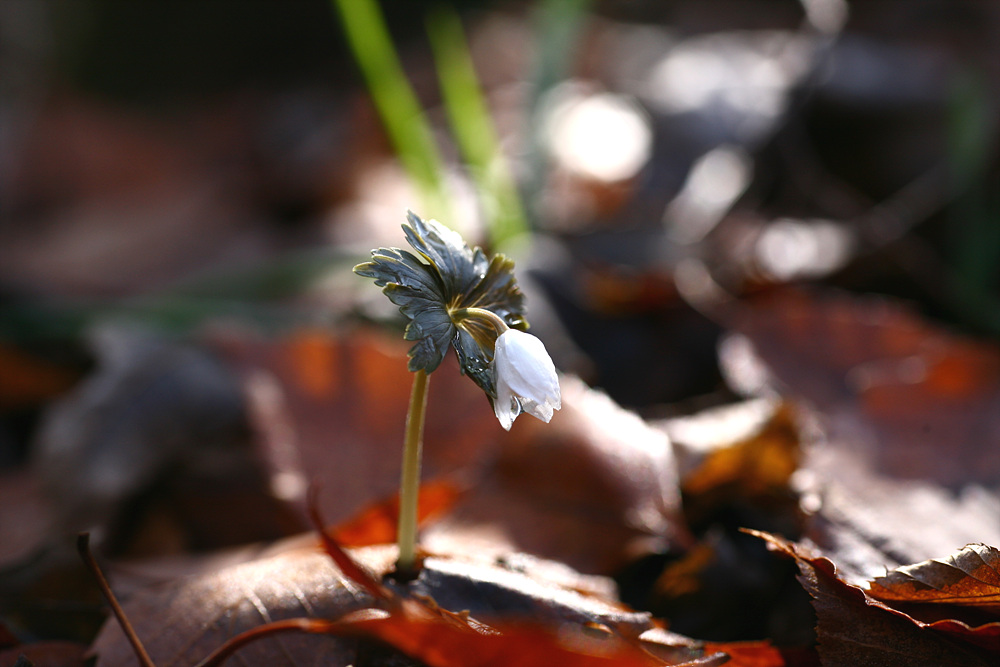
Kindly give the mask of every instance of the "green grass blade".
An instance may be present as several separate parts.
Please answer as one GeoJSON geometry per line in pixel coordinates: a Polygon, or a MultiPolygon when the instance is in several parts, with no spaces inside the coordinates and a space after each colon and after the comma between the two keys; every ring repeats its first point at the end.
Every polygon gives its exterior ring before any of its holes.
{"type": "Polygon", "coordinates": [[[404,168],[420,190],[425,210],[422,215],[450,220],[449,209],[445,183],[445,166],[434,140],[431,128],[413,91],[406,78],[390,37],[382,14],[376,0],[331,0],[339,14],[352,52],[361,70],[375,105],[395,150],[404,168]]]}
{"type": "Polygon", "coordinates": [[[536,211],[544,186],[547,167],[544,144],[542,116],[542,104],[546,94],[559,83],[567,78],[587,13],[594,0],[543,0],[534,11],[533,21],[537,53],[533,71],[529,80],[531,97],[528,103],[529,124],[532,134],[529,139],[525,185],[525,199],[529,210],[536,211]]]}
{"type": "Polygon", "coordinates": [[[492,242],[498,244],[528,231],[528,225],[514,179],[500,149],[496,131],[476,74],[459,16],[452,8],[439,7],[428,16],[427,25],[445,107],[457,145],[474,178],[485,209],[492,242]]]}

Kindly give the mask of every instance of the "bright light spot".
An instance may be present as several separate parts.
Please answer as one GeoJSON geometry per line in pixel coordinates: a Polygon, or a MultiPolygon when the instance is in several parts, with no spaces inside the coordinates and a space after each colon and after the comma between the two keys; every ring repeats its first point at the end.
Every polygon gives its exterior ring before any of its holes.
{"type": "Polygon", "coordinates": [[[697,307],[720,304],[730,299],[729,295],[715,282],[708,269],[701,260],[691,257],[682,259],[678,263],[674,272],[674,281],[678,292],[686,302],[697,307]]]}
{"type": "Polygon", "coordinates": [[[778,404],[776,399],[762,398],[708,410],[694,415],[670,420],[665,427],[673,443],[681,444],[690,451],[706,453],[721,447],[729,446],[761,431],[774,414],[778,404]]]}
{"type": "Polygon", "coordinates": [[[554,91],[554,100],[546,117],[546,127],[550,151],[555,160],[565,168],[586,177],[606,182],[619,182],[633,177],[648,161],[652,148],[652,132],[646,114],[628,97],[607,93],[586,94],[570,83],[571,88],[560,88],[554,91]]]}
{"type": "Polygon", "coordinates": [[[799,38],[783,32],[735,33],[715,34],[686,40],[674,48],[653,68],[647,86],[646,95],[652,104],[669,113],[685,113],[692,112],[717,114],[744,136],[751,136],[768,124],[785,109],[789,89],[807,69],[812,47],[806,38],[799,38]]]}
{"type": "Polygon", "coordinates": [[[307,491],[308,485],[307,481],[303,475],[299,473],[290,471],[281,471],[272,476],[270,484],[272,494],[277,498],[287,501],[295,501],[300,500],[305,497],[307,491]]]}
{"type": "Polygon", "coordinates": [[[721,340],[718,347],[718,354],[720,362],[720,368],[728,386],[738,393],[743,395],[752,396],[770,393],[768,388],[771,384],[771,377],[768,368],[758,355],[752,343],[747,337],[737,334],[731,334],[721,340]]]}
{"type": "Polygon", "coordinates": [[[708,152],[695,162],[680,193],[668,206],[664,215],[664,222],[668,225],[671,237],[679,243],[694,243],[700,241],[711,231],[749,184],[752,173],[751,158],[740,148],[724,146],[708,152]]]}
{"type": "Polygon", "coordinates": [[[783,281],[797,278],[822,276],[842,267],[849,259],[854,243],[849,231],[845,226],[826,221],[798,221],[786,219],[777,221],[764,229],[756,244],[756,255],[759,266],[773,278],[783,281]]]}

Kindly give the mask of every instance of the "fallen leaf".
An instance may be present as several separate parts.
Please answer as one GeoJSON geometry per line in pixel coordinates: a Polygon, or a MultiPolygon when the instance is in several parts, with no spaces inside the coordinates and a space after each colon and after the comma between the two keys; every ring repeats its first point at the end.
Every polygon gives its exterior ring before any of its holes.
{"type": "Polygon", "coordinates": [[[431,667],[465,667],[472,664],[488,667],[550,667],[555,664],[576,667],[656,667],[669,664],[655,658],[635,644],[623,640],[614,634],[597,631],[588,633],[586,628],[568,628],[554,629],[531,625],[510,625],[481,632],[431,619],[389,617],[385,619],[359,622],[357,630],[386,642],[408,655],[419,659],[431,667]]]}
{"type": "Polygon", "coordinates": [[[842,440],[819,440],[806,449],[802,469],[795,478],[802,504],[809,514],[805,534],[837,562],[844,579],[861,586],[892,568],[936,557],[961,545],[975,542],[1000,543],[1000,496],[996,491],[973,483],[954,491],[931,481],[893,478],[880,474],[868,464],[866,446],[842,440]]]}
{"type": "Polygon", "coordinates": [[[814,550],[773,535],[756,531],[747,531],[766,541],[772,549],[795,559],[800,569],[800,581],[812,597],[817,616],[817,630],[818,650],[824,667],[884,666],[911,665],[915,667],[952,666],[984,667],[995,664],[997,653],[934,630],[869,595],[861,588],[843,581],[838,575],[834,563],[814,550]]]}
{"type": "Polygon", "coordinates": [[[782,645],[807,645],[812,639],[812,614],[807,597],[793,581],[794,564],[773,559],[762,543],[739,532],[739,528],[748,526],[796,535],[803,527],[803,516],[790,482],[801,456],[798,418],[791,405],[775,399],[754,399],[653,423],[670,436],[680,470],[684,515],[698,541],[681,549],[644,554],[616,576],[624,601],[670,620],[672,629],[687,635],[716,640],[749,640],[767,637],[782,645]]]}
{"type": "MultiPolygon", "coordinates": [[[[599,640],[609,633],[636,638],[652,626],[648,614],[623,610],[617,605],[546,580],[544,568],[532,568],[529,560],[520,560],[516,570],[506,565],[428,557],[419,579],[372,597],[365,588],[383,588],[382,577],[393,567],[394,548],[368,548],[349,551],[350,557],[365,572],[346,580],[327,555],[299,547],[290,552],[178,580],[134,593],[122,606],[158,667],[191,666],[239,633],[253,630],[266,623],[298,617],[342,621],[348,613],[386,604],[386,596],[424,609],[432,598],[447,598],[448,608],[467,610],[472,619],[534,639],[548,635],[557,648],[563,637],[588,636],[587,627],[593,627],[599,640]],[[532,626],[522,632],[524,622],[532,626]]],[[[250,664],[287,665],[317,664],[352,665],[358,645],[328,637],[296,633],[262,638],[239,649],[239,655],[250,664]]],[[[406,651],[415,650],[416,634],[435,637],[436,645],[442,644],[440,624],[421,611],[417,616],[404,612],[366,634],[396,643],[406,651]]],[[[130,647],[113,619],[103,629],[94,645],[98,666],[136,664],[130,647]]],[[[700,656],[700,645],[684,638],[676,648],[691,659],[700,656]]],[[[526,650],[529,645],[516,639],[506,648],[489,647],[490,651],[526,650]]],[[[474,649],[460,638],[458,650],[474,649]]],[[[634,647],[626,651],[634,657],[644,652],[634,647]]],[[[603,645],[616,648],[618,639],[603,645]]],[[[426,647],[427,651],[453,649],[426,647]]]]}
{"type": "MultiPolygon", "coordinates": [[[[352,518],[337,525],[332,532],[333,539],[342,547],[359,547],[394,543],[397,537],[399,510],[399,498],[397,494],[390,498],[369,505],[363,508],[352,518]]],[[[419,490],[418,503],[418,525],[424,525],[428,521],[450,510],[462,495],[462,491],[453,483],[441,480],[422,483],[419,490]]]]}
{"type": "MultiPolygon", "coordinates": [[[[47,411],[33,447],[32,465],[52,506],[57,530],[67,536],[83,530],[100,529],[110,544],[133,537],[118,533],[128,523],[127,510],[153,483],[164,483],[170,472],[182,469],[189,472],[224,469],[223,479],[249,468],[246,416],[238,378],[208,351],[196,345],[171,341],[143,329],[111,325],[91,331],[91,343],[98,359],[98,369],[47,411]]],[[[275,536],[256,534],[257,539],[275,536]]],[[[247,541],[246,533],[236,537],[247,541]]]]}
{"type": "Polygon", "coordinates": [[[791,492],[790,479],[800,465],[800,426],[792,404],[770,399],[757,399],[703,411],[694,415],[666,420],[657,424],[669,435],[679,462],[685,514],[692,526],[698,526],[722,508],[733,503],[759,506],[770,515],[769,520],[782,521],[790,525],[798,520],[797,502],[791,492]]]}
{"type": "MultiPolygon", "coordinates": [[[[652,667],[666,663],[643,648],[638,640],[645,631],[655,630],[648,615],[612,610],[610,614],[580,597],[583,606],[566,605],[563,595],[542,596],[536,609],[556,612],[557,619],[537,614],[523,614],[523,620],[504,620],[501,625],[486,626],[471,617],[467,607],[458,615],[438,605],[441,594],[462,597],[468,583],[477,583],[480,589],[474,596],[486,601],[491,608],[480,613],[496,613],[499,600],[521,592],[528,598],[533,592],[500,571],[484,572],[482,577],[476,577],[471,570],[456,570],[468,580],[456,578],[443,585],[431,586],[426,592],[419,587],[436,568],[423,570],[418,578],[407,583],[406,598],[383,587],[324,531],[320,534],[327,552],[346,574],[388,605],[390,612],[387,617],[361,623],[366,624],[365,631],[433,667],[463,667],[469,664],[489,666],[563,664],[584,667],[643,666],[652,667]]],[[[700,646],[686,638],[667,635],[668,641],[656,644],[656,655],[662,657],[662,653],[700,654],[700,646]]],[[[700,656],[692,663],[707,666],[723,663],[725,655],[700,656]]],[[[320,523],[312,502],[313,522],[320,523]]]]}
{"type": "Polygon", "coordinates": [[[906,307],[883,298],[783,289],[742,304],[734,313],[732,328],[750,340],[757,355],[784,392],[813,404],[826,417],[835,438],[841,434],[869,445],[870,463],[882,474],[908,479],[929,479],[948,486],[1000,482],[1000,412],[1000,347],[954,334],[925,321],[906,307]]]}
{"type": "Polygon", "coordinates": [[[705,642],[705,649],[706,653],[722,652],[729,656],[730,660],[725,663],[728,667],[786,667],[786,661],[780,650],[765,641],[757,642],[729,642],[725,643],[711,642],[705,642]]]}
{"type": "MultiPolygon", "coordinates": [[[[361,507],[392,495],[398,491],[405,421],[413,375],[407,369],[407,343],[400,338],[371,328],[340,332],[316,328],[303,328],[269,339],[233,329],[214,336],[212,344],[243,374],[259,453],[267,472],[273,493],[306,517],[306,492],[311,482],[320,481],[325,489],[337,489],[336,493],[323,493],[319,501],[323,516],[334,524],[355,516],[361,507]]],[[[480,465],[495,446],[501,430],[482,391],[460,373],[454,355],[448,355],[439,369],[429,376],[428,404],[425,424],[423,470],[425,478],[436,478],[480,465]]]]}
{"type": "Polygon", "coordinates": [[[907,613],[919,623],[935,630],[954,635],[975,644],[1000,653],[1000,553],[995,547],[979,544],[967,546],[945,559],[934,559],[896,569],[872,581],[867,590],[869,595],[907,613]]]}
{"type": "Polygon", "coordinates": [[[970,607],[1000,615],[1000,550],[983,544],[969,545],[943,560],[930,560],[908,566],[901,567],[874,580],[869,587],[869,594],[876,598],[887,602],[891,601],[942,604],[970,607]]]}
{"type": "MultiPolygon", "coordinates": [[[[326,555],[312,548],[301,549],[173,581],[134,593],[123,605],[129,619],[157,667],[189,667],[196,664],[231,637],[269,622],[299,617],[336,619],[347,613],[372,606],[373,599],[341,575],[326,555]]],[[[240,656],[248,664],[288,665],[326,664],[346,666],[352,663],[355,647],[320,636],[295,634],[259,640],[241,649],[240,656]]],[[[115,619],[109,619],[93,644],[98,667],[122,667],[139,664],[115,619]]],[[[386,571],[394,558],[390,549],[367,551],[361,559],[386,571]]]]}
{"type": "Polygon", "coordinates": [[[883,298],[849,296],[842,293],[777,289],[734,310],[733,327],[742,333],[723,344],[720,357],[734,385],[769,394],[776,390],[801,408],[814,427],[793,482],[808,518],[807,535],[837,562],[844,579],[859,586],[890,568],[931,558],[966,543],[1000,543],[1000,468],[995,451],[1000,445],[1000,350],[994,345],[954,335],[922,319],[905,307],[883,298]]]}

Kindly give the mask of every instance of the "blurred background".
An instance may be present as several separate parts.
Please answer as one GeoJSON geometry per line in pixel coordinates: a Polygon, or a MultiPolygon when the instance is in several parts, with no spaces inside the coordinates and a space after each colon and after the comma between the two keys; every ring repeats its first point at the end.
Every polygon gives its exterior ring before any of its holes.
{"type": "MultiPolygon", "coordinates": [[[[395,454],[373,463],[360,442],[380,438],[394,451],[409,387],[396,310],[372,285],[349,272],[373,247],[404,245],[399,227],[408,208],[454,227],[471,242],[515,257],[532,327],[560,367],[651,420],[682,414],[751,393],[719,359],[726,331],[781,319],[751,305],[780,288],[882,295],[963,334],[995,338],[1000,331],[1000,4],[970,0],[544,0],[529,2],[370,0],[202,0],[4,0],[0,5],[0,504],[2,589],[11,602],[0,619],[35,636],[67,634],[28,617],[24,601],[58,588],[47,555],[64,536],[92,528],[109,554],[144,555],[195,551],[288,535],[306,526],[301,509],[308,460],[333,436],[352,457],[323,463],[340,486],[324,510],[335,520],[394,489],[395,454]],[[308,455],[287,443],[288,428],[314,447],[308,455]],[[348,436],[365,417],[365,438],[348,436]]],[[[463,445],[429,454],[430,471],[468,466],[498,436],[483,396],[441,379],[440,430],[463,445]]]]}

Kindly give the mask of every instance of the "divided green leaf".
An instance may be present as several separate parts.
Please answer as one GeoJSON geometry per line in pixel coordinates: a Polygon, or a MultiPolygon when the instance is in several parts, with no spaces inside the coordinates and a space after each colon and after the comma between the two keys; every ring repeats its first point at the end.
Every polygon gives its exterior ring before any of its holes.
{"type": "Polygon", "coordinates": [[[406,239],[416,254],[396,248],[380,248],[373,251],[371,261],[357,265],[354,270],[358,275],[373,278],[387,296],[409,320],[404,337],[417,343],[410,350],[409,370],[430,372],[437,369],[451,343],[455,348],[464,373],[469,375],[492,399],[495,395],[490,365],[492,361],[495,332],[485,332],[465,323],[456,326],[450,313],[463,308],[476,307],[490,310],[505,320],[511,327],[525,330],[528,325],[523,315],[523,296],[518,287],[513,272],[513,261],[499,253],[489,260],[480,247],[470,249],[460,235],[433,220],[425,221],[408,211],[407,223],[402,226],[406,239]]]}

